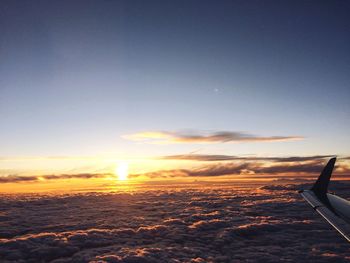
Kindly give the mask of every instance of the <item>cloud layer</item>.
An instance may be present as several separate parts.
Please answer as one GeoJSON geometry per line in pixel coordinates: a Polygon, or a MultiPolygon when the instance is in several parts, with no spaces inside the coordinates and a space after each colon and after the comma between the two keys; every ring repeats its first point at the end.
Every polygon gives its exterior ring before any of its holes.
{"type": "MultiPolygon", "coordinates": [[[[186,177],[207,177],[230,176],[244,175],[250,178],[269,178],[289,175],[295,178],[302,176],[314,176],[320,173],[330,155],[324,155],[293,157],[245,157],[226,155],[200,155],[192,154],[190,155],[177,155],[160,157],[157,159],[166,160],[188,160],[202,162],[208,162],[204,165],[183,169],[179,169],[159,170],[150,172],[129,174],[129,178],[145,177],[159,179],[165,178],[186,177]]],[[[30,176],[14,175],[0,176],[0,183],[33,183],[45,180],[80,179],[102,178],[115,176],[107,173],[82,173],[80,174],[54,174],[50,175],[30,176]]],[[[347,157],[342,157],[337,164],[334,173],[339,176],[350,177],[350,167],[347,157]]]]}
{"type": "MultiPolygon", "coordinates": [[[[158,159],[171,160],[180,160],[203,161],[217,161],[215,162],[224,161],[258,161],[281,162],[298,162],[315,161],[319,161],[328,158],[333,157],[333,155],[325,155],[303,156],[280,157],[263,157],[245,156],[223,155],[216,155],[194,154],[186,154],[182,155],[176,155],[162,156],[158,159]]],[[[343,159],[348,159],[348,157],[344,157],[343,159]]]]}
{"type": "MultiPolygon", "coordinates": [[[[256,188],[238,187],[228,183],[213,187],[204,187],[200,185],[193,185],[183,188],[156,190],[129,194],[127,193],[83,194],[60,196],[0,196],[0,262],[6,262],[120,262],[269,262],[348,262],[350,258],[348,243],[303,201],[296,190],[308,186],[294,185],[281,185],[256,188]]],[[[350,185],[333,184],[333,189],[342,196],[349,197],[348,190],[350,185]]]]}
{"type": "MultiPolygon", "coordinates": [[[[260,161],[260,159],[252,159],[243,161],[217,162],[213,164],[205,165],[198,168],[186,169],[158,170],[158,171],[140,174],[131,174],[130,177],[134,177],[145,176],[151,178],[161,178],[184,177],[204,177],[223,176],[230,175],[234,176],[241,175],[247,175],[251,177],[256,176],[263,178],[266,176],[271,177],[283,176],[287,174],[292,175],[296,178],[301,175],[310,176],[321,173],[326,163],[322,158],[318,157],[300,157],[300,160],[296,157],[290,157],[286,158],[277,158],[271,163],[260,161]],[[295,161],[294,158],[296,158],[301,161],[295,161]],[[285,160],[290,160],[289,162],[285,160]]],[[[350,176],[350,169],[346,164],[338,163],[334,174],[345,176],[350,176]]]]}
{"type": "Polygon", "coordinates": [[[37,182],[43,180],[49,180],[70,179],[82,179],[101,178],[109,176],[110,176],[110,174],[88,173],[82,173],[78,174],[55,174],[49,175],[31,176],[11,175],[4,176],[0,176],[0,183],[13,183],[32,182],[37,182]]]}
{"type": "Polygon", "coordinates": [[[131,140],[144,142],[149,143],[169,144],[180,143],[189,143],[193,144],[204,143],[216,143],[239,142],[267,142],[282,141],[299,140],[304,138],[300,136],[259,136],[241,132],[230,131],[204,132],[182,132],[160,131],[146,131],[127,135],[123,136],[123,138],[131,140]]]}

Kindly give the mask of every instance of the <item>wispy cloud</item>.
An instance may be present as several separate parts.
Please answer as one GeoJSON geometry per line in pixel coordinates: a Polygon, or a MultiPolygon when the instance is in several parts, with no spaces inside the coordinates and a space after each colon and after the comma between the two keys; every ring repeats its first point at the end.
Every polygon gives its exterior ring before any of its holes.
{"type": "Polygon", "coordinates": [[[34,182],[39,180],[40,179],[36,176],[28,176],[12,175],[9,175],[5,176],[1,176],[0,179],[0,183],[12,183],[29,182],[34,182]]]}
{"type": "Polygon", "coordinates": [[[16,183],[33,182],[37,182],[43,180],[49,180],[70,179],[85,179],[98,178],[102,178],[110,176],[110,174],[88,173],[81,173],[77,174],[59,174],[34,176],[14,175],[0,176],[0,183],[16,183]]]}
{"type": "Polygon", "coordinates": [[[95,160],[99,158],[103,158],[104,157],[96,156],[0,156],[0,162],[3,161],[5,162],[10,161],[33,161],[52,160],[74,160],[72,161],[81,160],[95,160]]]}
{"type": "MultiPolygon", "coordinates": [[[[305,156],[275,157],[267,157],[245,156],[223,155],[217,155],[195,154],[186,154],[182,155],[176,155],[162,156],[158,159],[167,160],[178,160],[201,161],[209,162],[228,161],[258,161],[281,162],[303,162],[308,161],[321,160],[327,158],[333,157],[333,155],[323,155],[305,156]]],[[[345,157],[341,159],[348,159],[345,157]]]]}
{"type": "MultiPolygon", "coordinates": [[[[260,175],[262,176],[267,175],[271,176],[276,175],[293,174],[297,176],[301,174],[308,175],[313,175],[321,172],[325,164],[324,160],[312,160],[314,161],[272,164],[268,164],[264,162],[240,162],[218,163],[213,165],[209,165],[198,168],[188,169],[183,169],[161,170],[158,171],[140,174],[133,174],[129,177],[134,177],[145,176],[151,178],[163,178],[186,177],[212,177],[230,175],[234,176],[239,175],[260,175]]],[[[338,164],[336,168],[336,173],[343,175],[350,175],[350,170],[345,164],[338,164]]]]}
{"type": "MultiPolygon", "coordinates": [[[[163,159],[208,161],[207,165],[183,169],[167,169],[141,173],[133,173],[129,174],[129,178],[147,177],[153,179],[158,179],[192,177],[208,177],[231,176],[239,176],[237,175],[251,176],[251,178],[262,178],[282,176],[286,175],[296,177],[301,176],[312,176],[320,173],[325,165],[328,155],[320,155],[301,157],[246,157],[219,155],[177,155],[161,157],[163,159]]],[[[46,180],[79,179],[106,178],[114,175],[107,173],[80,173],[76,174],[55,174],[32,176],[14,175],[0,176],[0,183],[33,183],[46,180]]],[[[335,174],[343,176],[350,176],[350,168],[348,158],[344,157],[336,164],[335,174]]]]}
{"type": "Polygon", "coordinates": [[[242,132],[230,131],[204,132],[197,131],[187,132],[158,131],[157,131],[147,131],[121,136],[124,138],[130,140],[156,144],[193,143],[197,144],[204,143],[211,143],[244,142],[268,142],[281,141],[300,140],[304,138],[301,136],[260,136],[242,132]]]}

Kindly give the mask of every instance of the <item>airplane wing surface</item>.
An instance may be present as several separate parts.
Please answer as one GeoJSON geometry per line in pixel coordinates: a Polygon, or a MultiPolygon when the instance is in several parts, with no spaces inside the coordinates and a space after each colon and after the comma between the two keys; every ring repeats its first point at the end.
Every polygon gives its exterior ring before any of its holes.
{"type": "Polygon", "coordinates": [[[319,201],[313,192],[309,190],[304,190],[306,191],[301,192],[302,197],[310,204],[315,211],[316,211],[331,225],[342,235],[350,242],[350,228],[349,224],[319,201]]]}
{"type": "Polygon", "coordinates": [[[332,194],[328,193],[328,186],[334,166],[336,158],[332,158],[327,164],[316,182],[310,190],[304,190],[298,191],[302,196],[312,207],[316,211],[331,225],[342,235],[350,242],[350,202],[344,199],[332,194]]]}

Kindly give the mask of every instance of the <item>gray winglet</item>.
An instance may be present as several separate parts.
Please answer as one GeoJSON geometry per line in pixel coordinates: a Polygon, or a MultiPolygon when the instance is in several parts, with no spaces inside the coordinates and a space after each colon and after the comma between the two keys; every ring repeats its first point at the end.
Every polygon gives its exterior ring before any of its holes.
{"type": "Polygon", "coordinates": [[[329,161],[323,170],[316,182],[311,189],[319,198],[322,197],[326,196],[330,179],[331,177],[335,162],[336,162],[336,157],[333,158],[329,160],[329,161]]]}

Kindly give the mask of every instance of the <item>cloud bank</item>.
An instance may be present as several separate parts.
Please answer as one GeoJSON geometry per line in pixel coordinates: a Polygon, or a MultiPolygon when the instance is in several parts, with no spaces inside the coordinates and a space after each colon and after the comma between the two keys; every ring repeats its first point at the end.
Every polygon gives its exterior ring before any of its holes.
{"type": "Polygon", "coordinates": [[[88,173],[81,173],[79,174],[57,174],[49,175],[31,176],[11,175],[4,176],[0,176],[0,183],[14,183],[33,182],[37,182],[43,180],[50,180],[71,179],[84,179],[99,178],[103,178],[109,176],[111,176],[111,174],[88,173]]]}
{"type": "MultiPolygon", "coordinates": [[[[325,155],[303,156],[279,157],[258,157],[250,156],[244,157],[246,156],[223,155],[216,155],[194,154],[187,154],[183,155],[176,155],[162,156],[158,159],[171,160],[181,160],[200,161],[213,162],[213,161],[217,162],[222,161],[258,161],[281,162],[296,162],[317,161],[322,160],[326,158],[330,158],[334,155],[325,155]]],[[[348,157],[345,157],[341,159],[348,159],[348,157]]]]}
{"type": "MultiPolygon", "coordinates": [[[[348,262],[350,258],[348,243],[305,203],[295,190],[309,186],[302,185],[272,185],[256,189],[238,188],[231,184],[223,184],[217,187],[205,188],[158,189],[151,191],[132,193],[112,193],[96,194],[90,193],[60,196],[0,196],[1,219],[0,238],[0,262],[50,262],[57,263],[80,262],[117,262],[121,263],[140,262],[260,262],[348,262]]],[[[349,197],[349,184],[332,184],[332,190],[345,197],[349,197]]]]}
{"type": "Polygon", "coordinates": [[[160,131],[147,131],[121,136],[124,138],[130,140],[143,142],[150,143],[163,144],[186,143],[196,144],[207,143],[248,142],[266,142],[283,141],[300,140],[304,138],[300,136],[259,136],[241,132],[229,131],[219,131],[210,133],[208,132],[182,132],[160,131]]]}
{"type": "MultiPolygon", "coordinates": [[[[282,176],[287,174],[291,174],[297,177],[300,175],[313,175],[321,173],[325,164],[325,160],[316,158],[314,159],[310,158],[310,161],[301,162],[303,161],[287,162],[284,158],[279,164],[277,159],[277,164],[256,161],[216,163],[211,165],[206,165],[198,168],[186,169],[158,170],[158,171],[140,174],[131,174],[130,177],[134,177],[145,176],[151,178],[162,178],[185,177],[210,177],[232,175],[232,176],[241,175],[248,175],[250,176],[257,175],[264,179],[264,175],[273,176],[282,176]]],[[[337,164],[335,171],[335,174],[340,175],[350,175],[350,168],[345,164],[337,164]]]]}
{"type": "MultiPolygon", "coordinates": [[[[202,162],[209,162],[204,165],[197,167],[182,169],[176,169],[160,170],[142,173],[133,173],[129,174],[129,178],[147,177],[147,178],[158,179],[182,177],[208,177],[231,176],[245,175],[251,178],[268,178],[289,175],[294,177],[307,176],[313,176],[320,173],[326,163],[326,160],[332,155],[322,155],[295,157],[243,157],[227,155],[198,155],[192,154],[190,155],[177,155],[160,157],[157,159],[166,160],[186,160],[202,162]]],[[[50,175],[30,176],[14,175],[0,176],[0,183],[34,183],[46,180],[81,179],[104,178],[114,176],[113,174],[105,173],[82,173],[78,174],[58,174],[50,175]]],[[[350,176],[350,168],[347,157],[342,157],[336,166],[334,173],[339,176],[350,176]]]]}

